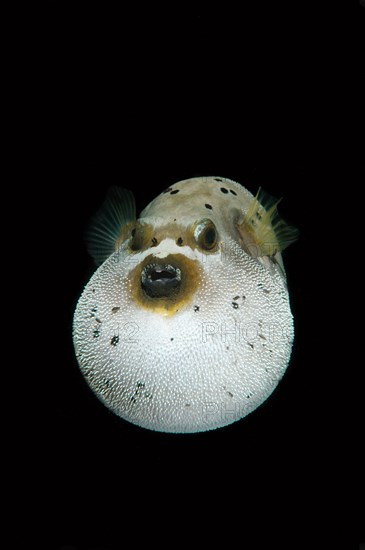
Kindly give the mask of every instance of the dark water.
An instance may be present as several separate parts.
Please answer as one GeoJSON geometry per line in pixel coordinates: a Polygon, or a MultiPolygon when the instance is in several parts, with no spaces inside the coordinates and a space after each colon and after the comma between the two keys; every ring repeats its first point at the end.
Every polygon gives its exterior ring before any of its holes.
{"type": "MultiPolygon", "coordinates": [[[[106,550],[125,547],[127,538],[136,544],[192,544],[223,532],[227,545],[270,548],[263,540],[291,540],[293,549],[308,540],[307,548],[331,548],[330,541],[338,538],[350,506],[354,457],[347,419],[354,377],[351,364],[341,351],[349,319],[340,313],[349,288],[341,284],[340,265],[348,258],[352,237],[344,234],[349,213],[356,207],[354,189],[365,183],[363,143],[359,129],[361,116],[356,85],[362,7],[354,15],[303,3],[291,3],[289,7],[245,7],[242,13],[219,10],[171,13],[153,11],[133,16],[88,10],[58,13],[54,23],[53,54],[50,59],[54,100],[50,104],[49,201],[57,206],[53,256],[57,286],[57,303],[50,378],[52,401],[52,436],[55,446],[46,480],[47,496],[35,539],[46,539],[46,547],[67,550],[106,550]],[[283,217],[300,229],[301,238],[284,253],[296,333],[292,359],[285,376],[271,398],[247,418],[217,431],[188,435],[159,434],[136,427],[111,414],[91,393],[79,372],[71,340],[72,316],[78,298],[94,269],[81,235],[91,215],[100,205],[110,184],[133,190],[139,211],[166,187],[179,180],[198,175],[217,175],[239,181],[255,194],[260,185],[272,195],[283,198],[279,209],[283,217]],[[170,541],[167,530],[172,528],[175,540],[170,541]],[[259,517],[260,529],[252,527],[259,517]],[[247,545],[252,538],[257,546],[247,545]]],[[[348,544],[358,536],[351,520],[343,530],[348,544]]]]}

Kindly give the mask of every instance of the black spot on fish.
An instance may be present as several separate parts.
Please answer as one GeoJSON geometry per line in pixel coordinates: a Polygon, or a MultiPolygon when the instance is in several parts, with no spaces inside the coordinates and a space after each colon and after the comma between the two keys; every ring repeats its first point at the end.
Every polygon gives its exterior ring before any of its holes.
{"type": "Polygon", "coordinates": [[[248,345],[253,349],[254,349],[254,345],[252,343],[248,342],[248,345]]]}
{"type": "Polygon", "coordinates": [[[221,187],[220,190],[222,193],[227,194],[228,194],[228,190],[225,188],[221,187]]]}
{"type": "Polygon", "coordinates": [[[233,398],[233,394],[229,391],[225,392],[232,398],[233,398]]]}
{"type": "Polygon", "coordinates": [[[177,189],[174,190],[169,193],[172,195],[179,193],[178,192],[180,191],[177,189]]]}
{"type": "Polygon", "coordinates": [[[265,288],[263,288],[263,283],[259,283],[258,282],[257,287],[262,289],[262,291],[266,293],[270,293],[270,290],[269,290],[265,288]]]}
{"type": "Polygon", "coordinates": [[[239,295],[238,295],[234,297],[233,298],[234,302],[235,301],[239,299],[239,295]]]}
{"type": "Polygon", "coordinates": [[[100,332],[99,329],[95,329],[93,332],[93,338],[98,338],[100,336],[100,332]]]}
{"type": "Polygon", "coordinates": [[[91,311],[90,316],[91,317],[95,317],[95,313],[99,310],[98,309],[97,307],[92,307],[90,311],[91,311]]]}
{"type": "Polygon", "coordinates": [[[101,324],[102,321],[98,318],[95,318],[95,320],[96,322],[101,324]]]}
{"type": "Polygon", "coordinates": [[[183,241],[182,237],[179,237],[176,242],[178,246],[182,246],[183,245],[183,241]]]}
{"type": "Polygon", "coordinates": [[[116,346],[119,341],[119,337],[118,335],[114,335],[111,339],[110,344],[114,346],[116,346]]]}
{"type": "Polygon", "coordinates": [[[222,182],[223,180],[219,178],[214,178],[215,182],[216,181],[222,182]]]}
{"type": "Polygon", "coordinates": [[[234,191],[230,189],[230,193],[236,196],[237,196],[237,193],[234,191]]]}
{"type": "Polygon", "coordinates": [[[170,341],[173,341],[175,339],[172,337],[171,336],[170,341]]]}
{"type": "Polygon", "coordinates": [[[152,399],[152,394],[148,392],[144,391],[145,385],[145,383],[141,381],[137,381],[136,386],[134,393],[130,398],[130,402],[133,404],[137,402],[137,398],[142,398],[142,397],[150,399],[152,399]]]}
{"type": "Polygon", "coordinates": [[[234,309],[240,308],[239,307],[239,306],[236,302],[232,302],[232,305],[234,309]]]}
{"type": "Polygon", "coordinates": [[[194,306],[194,312],[196,312],[200,310],[200,307],[198,306],[194,306]]]}
{"type": "Polygon", "coordinates": [[[111,313],[115,313],[120,310],[120,307],[118,306],[114,306],[116,307],[113,307],[111,311],[113,312],[111,313]]]}
{"type": "Polygon", "coordinates": [[[208,209],[212,210],[214,208],[209,204],[205,204],[205,207],[208,209]]]}
{"type": "Polygon", "coordinates": [[[152,244],[153,246],[157,246],[157,242],[158,242],[156,238],[154,236],[152,239],[152,244]]]}
{"type": "Polygon", "coordinates": [[[185,403],[185,407],[189,407],[192,405],[189,403],[185,403]]]}

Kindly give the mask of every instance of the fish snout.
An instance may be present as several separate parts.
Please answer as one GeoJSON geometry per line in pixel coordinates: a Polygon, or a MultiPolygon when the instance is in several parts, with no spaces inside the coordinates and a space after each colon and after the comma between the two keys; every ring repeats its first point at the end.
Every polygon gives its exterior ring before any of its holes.
{"type": "Polygon", "coordinates": [[[160,264],[150,263],[141,271],[141,287],[146,294],[151,298],[167,298],[179,292],[181,285],[182,278],[181,277],[181,270],[176,266],[169,264],[160,264]]]}
{"type": "Polygon", "coordinates": [[[129,279],[130,297],[137,307],[141,307],[155,313],[164,315],[173,315],[190,303],[194,295],[201,283],[203,275],[200,264],[197,260],[193,260],[180,253],[176,254],[169,254],[165,257],[161,258],[152,254],[148,256],[130,272],[129,279]]]}

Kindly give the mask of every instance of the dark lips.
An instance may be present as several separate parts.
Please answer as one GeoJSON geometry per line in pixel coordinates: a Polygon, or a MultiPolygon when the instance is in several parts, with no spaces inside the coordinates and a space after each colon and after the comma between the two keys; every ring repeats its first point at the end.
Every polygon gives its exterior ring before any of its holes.
{"type": "Polygon", "coordinates": [[[164,265],[162,264],[148,264],[143,270],[141,276],[141,284],[142,288],[147,295],[152,298],[156,298],[169,297],[180,289],[181,281],[181,270],[169,264],[164,265]]]}

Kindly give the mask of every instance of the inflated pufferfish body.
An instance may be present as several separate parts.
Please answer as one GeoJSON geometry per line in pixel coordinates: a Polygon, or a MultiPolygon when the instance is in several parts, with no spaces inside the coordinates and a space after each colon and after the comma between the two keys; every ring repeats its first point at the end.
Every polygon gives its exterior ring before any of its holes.
{"type": "Polygon", "coordinates": [[[98,262],[103,262],[89,281],[78,303],[74,318],[74,346],[81,370],[93,391],[106,406],[126,420],[152,430],[181,433],[205,431],[227,425],[245,416],[256,408],[272,393],[285,371],[290,357],[293,339],[293,323],[280,251],[296,238],[296,230],[278,218],[275,202],[260,191],[256,197],[238,183],[224,178],[198,177],[179,182],[171,186],[147,206],[136,221],[133,195],[128,191],[113,187],[89,234],[89,250],[98,262]]]}

